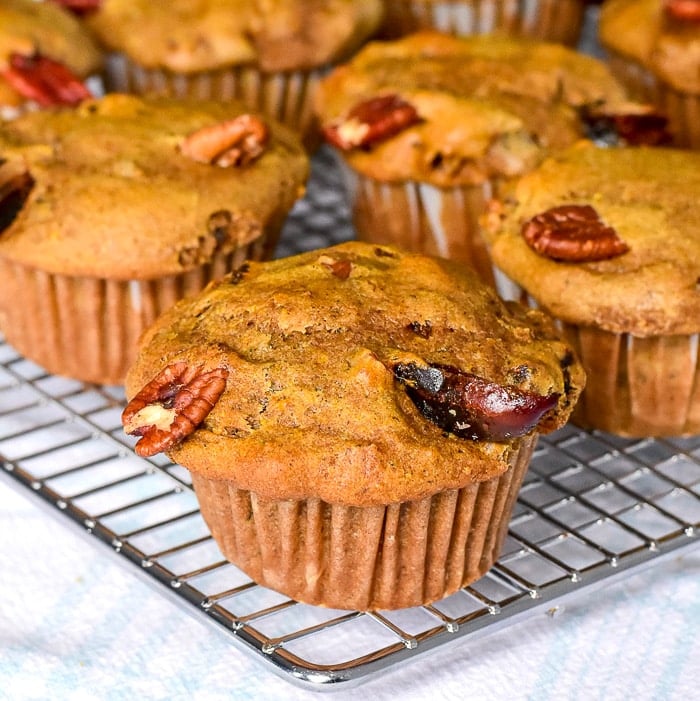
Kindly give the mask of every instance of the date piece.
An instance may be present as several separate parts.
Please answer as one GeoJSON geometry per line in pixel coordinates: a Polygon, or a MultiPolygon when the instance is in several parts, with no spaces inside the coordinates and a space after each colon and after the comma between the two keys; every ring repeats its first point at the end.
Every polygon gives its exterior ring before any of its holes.
{"type": "Polygon", "coordinates": [[[544,396],[512,386],[503,386],[473,374],[464,372],[450,366],[437,364],[422,367],[414,363],[398,363],[393,368],[394,376],[405,385],[408,395],[424,417],[444,430],[461,438],[502,442],[522,436],[533,430],[544,415],[556,406],[560,395],[555,393],[544,396]]]}

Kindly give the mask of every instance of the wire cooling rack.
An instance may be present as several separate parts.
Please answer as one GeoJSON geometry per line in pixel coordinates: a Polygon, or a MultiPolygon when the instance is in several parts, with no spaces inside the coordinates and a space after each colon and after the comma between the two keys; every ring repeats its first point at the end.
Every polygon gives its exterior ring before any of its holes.
{"type": "MultiPolygon", "coordinates": [[[[123,388],[89,385],[53,375],[20,356],[0,338],[0,474],[24,493],[30,492],[49,512],[110,548],[114,556],[152,583],[158,591],[178,602],[289,681],[321,690],[346,688],[371,679],[372,675],[444,644],[469,641],[542,611],[557,612],[567,601],[673,554],[680,554],[700,545],[700,436],[676,440],[629,440],[567,427],[540,440],[511,521],[509,535],[499,563],[479,581],[434,605],[392,612],[358,613],[303,605],[256,584],[222,557],[201,517],[187,471],[162,456],[140,459],[132,450],[133,440],[123,434],[119,416],[124,405],[123,388]]],[[[307,197],[295,208],[276,254],[281,256],[350,239],[352,231],[329,155],[322,151],[316,158],[307,197]]]]}

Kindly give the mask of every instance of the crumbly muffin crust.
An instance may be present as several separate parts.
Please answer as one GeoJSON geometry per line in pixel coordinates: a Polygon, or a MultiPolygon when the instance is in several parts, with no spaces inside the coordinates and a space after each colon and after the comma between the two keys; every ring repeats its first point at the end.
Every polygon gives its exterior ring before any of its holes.
{"type": "Polygon", "coordinates": [[[535,171],[522,177],[501,207],[484,218],[484,230],[494,263],[522,287],[555,317],[577,325],[599,327],[611,332],[642,336],[697,333],[700,329],[700,217],[696,205],[700,189],[700,154],[664,148],[603,149],[581,145],[549,158],[535,171]],[[625,254],[594,262],[559,262],[537,253],[527,244],[521,233],[522,223],[554,207],[571,204],[592,206],[606,225],[612,227],[629,249],[625,254]]]}
{"type": "Polygon", "coordinates": [[[380,25],[383,9],[380,0],[293,0],[176,0],[166,3],[149,0],[103,0],[99,9],[88,17],[88,23],[103,43],[110,49],[124,52],[144,67],[154,68],[158,67],[184,73],[209,70],[243,64],[255,64],[265,71],[295,70],[316,67],[346,57],[380,25]]]}
{"type": "Polygon", "coordinates": [[[201,128],[228,120],[249,111],[237,104],[199,103],[112,94],[82,103],[76,110],[45,111],[28,114],[0,126],[0,177],[11,171],[28,173],[33,182],[23,207],[0,235],[0,257],[58,274],[129,280],[157,277],[186,271],[209,261],[214,253],[241,246],[256,238],[269,223],[278,223],[302,192],[308,173],[308,159],[297,137],[285,128],[266,119],[271,136],[261,156],[250,165],[226,168],[194,161],[179,150],[186,136],[201,128]],[[224,218],[225,227],[217,225],[217,216],[224,218]]]}
{"type": "Polygon", "coordinates": [[[126,377],[127,397],[133,397],[164,368],[176,362],[205,370],[224,367],[229,372],[225,389],[200,427],[167,452],[173,459],[204,478],[227,480],[238,489],[251,490],[262,497],[280,499],[318,498],[330,503],[364,506],[409,501],[490,478],[506,472],[516,441],[469,440],[447,432],[422,416],[391,369],[393,363],[443,364],[540,395],[559,394],[557,402],[539,422],[538,432],[546,432],[564,424],[583,385],[583,370],[542,313],[504,304],[470,269],[450,261],[405,253],[396,248],[352,242],[263,264],[252,263],[163,315],[143,337],[139,356],[126,377]]]}
{"type": "Polygon", "coordinates": [[[357,103],[382,95],[393,94],[415,106],[421,121],[375,145],[342,153],[350,165],[358,171],[378,180],[398,181],[413,179],[443,186],[478,183],[495,176],[514,176],[526,171],[541,160],[548,149],[564,148],[584,135],[577,109],[586,104],[606,104],[612,106],[624,102],[624,91],[601,61],[556,44],[496,36],[451,37],[427,30],[397,41],[370,43],[347,64],[334,70],[322,85],[317,98],[317,111],[325,126],[341,122],[357,103]]]}
{"type": "Polygon", "coordinates": [[[680,91],[700,95],[700,22],[672,22],[665,16],[663,0],[606,0],[601,9],[598,28],[600,40],[604,47],[639,62],[666,83],[680,91]]]}

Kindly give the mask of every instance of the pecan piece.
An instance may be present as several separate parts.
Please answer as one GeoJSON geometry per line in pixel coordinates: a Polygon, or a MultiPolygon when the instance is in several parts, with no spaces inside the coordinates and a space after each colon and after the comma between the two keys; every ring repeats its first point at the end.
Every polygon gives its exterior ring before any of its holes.
{"type": "Polygon", "coordinates": [[[331,144],[342,150],[350,150],[360,147],[366,147],[386,139],[421,121],[415,107],[395,94],[372,98],[360,103],[351,109],[343,120],[333,123],[323,128],[324,138],[331,144]]]}
{"type": "Polygon", "coordinates": [[[323,255],[319,257],[318,262],[325,267],[329,269],[332,274],[342,280],[346,280],[350,277],[353,267],[351,260],[347,259],[336,259],[330,256],[323,255]]]}
{"type": "Polygon", "coordinates": [[[612,258],[628,251],[629,247],[617,234],[613,228],[603,223],[595,209],[589,205],[562,205],[550,209],[535,216],[522,225],[522,234],[529,246],[538,253],[557,261],[578,262],[590,262],[612,258]]]}
{"type": "Polygon", "coordinates": [[[580,116],[585,127],[588,138],[602,146],[638,146],[642,145],[655,146],[671,143],[672,136],[668,128],[668,118],[648,105],[630,105],[628,111],[620,112],[609,112],[591,105],[585,105],[580,110],[580,116]]]}
{"type": "Polygon", "coordinates": [[[544,396],[512,386],[504,386],[447,365],[435,364],[422,367],[414,363],[396,363],[393,368],[394,376],[406,386],[408,395],[424,417],[444,430],[461,438],[501,442],[522,436],[533,430],[544,415],[557,406],[560,394],[554,393],[544,396]]]}
{"type": "Polygon", "coordinates": [[[78,16],[83,16],[91,13],[99,9],[102,3],[102,0],[50,0],[54,3],[61,6],[74,14],[78,16]]]}
{"type": "Polygon", "coordinates": [[[664,5],[664,10],[667,16],[675,20],[682,22],[691,22],[695,23],[700,22],[700,2],[697,0],[665,0],[664,5]]]}
{"type": "Polygon", "coordinates": [[[92,95],[85,85],[75,76],[69,68],[57,61],[38,54],[27,56],[17,53],[11,53],[8,65],[0,74],[14,90],[28,100],[32,100],[44,107],[55,105],[75,106],[92,95]]]}
{"type": "Polygon", "coordinates": [[[178,362],[167,366],[129,401],[122,414],[122,423],[127,434],[141,436],[135,447],[135,452],[141,456],[150,456],[173,447],[195,431],[211,411],[226,387],[229,372],[225,367],[219,367],[206,371],[201,366],[193,367],[184,362],[178,362]]]}
{"type": "Polygon", "coordinates": [[[251,163],[261,156],[269,138],[269,128],[259,117],[249,114],[242,114],[232,119],[202,128],[190,134],[183,141],[179,149],[184,155],[198,162],[225,167],[242,167],[251,163]]]}

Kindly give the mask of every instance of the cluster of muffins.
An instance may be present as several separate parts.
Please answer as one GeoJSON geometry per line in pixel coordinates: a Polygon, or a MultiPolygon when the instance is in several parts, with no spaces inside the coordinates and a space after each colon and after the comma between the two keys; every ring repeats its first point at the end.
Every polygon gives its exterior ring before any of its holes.
{"type": "MultiPolygon", "coordinates": [[[[0,329],[11,345],[52,372],[95,383],[125,384],[124,428],[143,457],[163,452],[189,470],[204,518],[223,554],[258,582],[303,602],[345,609],[392,609],[432,603],[477,580],[496,562],[537,437],[568,422],[625,435],[683,435],[700,430],[700,371],[696,360],[700,322],[700,233],[692,199],[700,188],[698,158],[667,108],[670,102],[631,87],[604,37],[617,7],[642,0],[606,0],[600,27],[612,63],[576,51],[585,0],[414,2],[410,0],[156,3],[140,0],[8,0],[0,15],[0,101],[19,109],[0,125],[0,329]],[[358,241],[271,261],[279,233],[309,175],[309,152],[323,139],[329,144],[346,179],[358,241]],[[92,96],[84,80],[99,74],[105,94],[92,96]]],[[[696,19],[678,16],[679,1],[666,0],[663,17],[673,16],[670,33],[690,41],[696,19]]]]}

